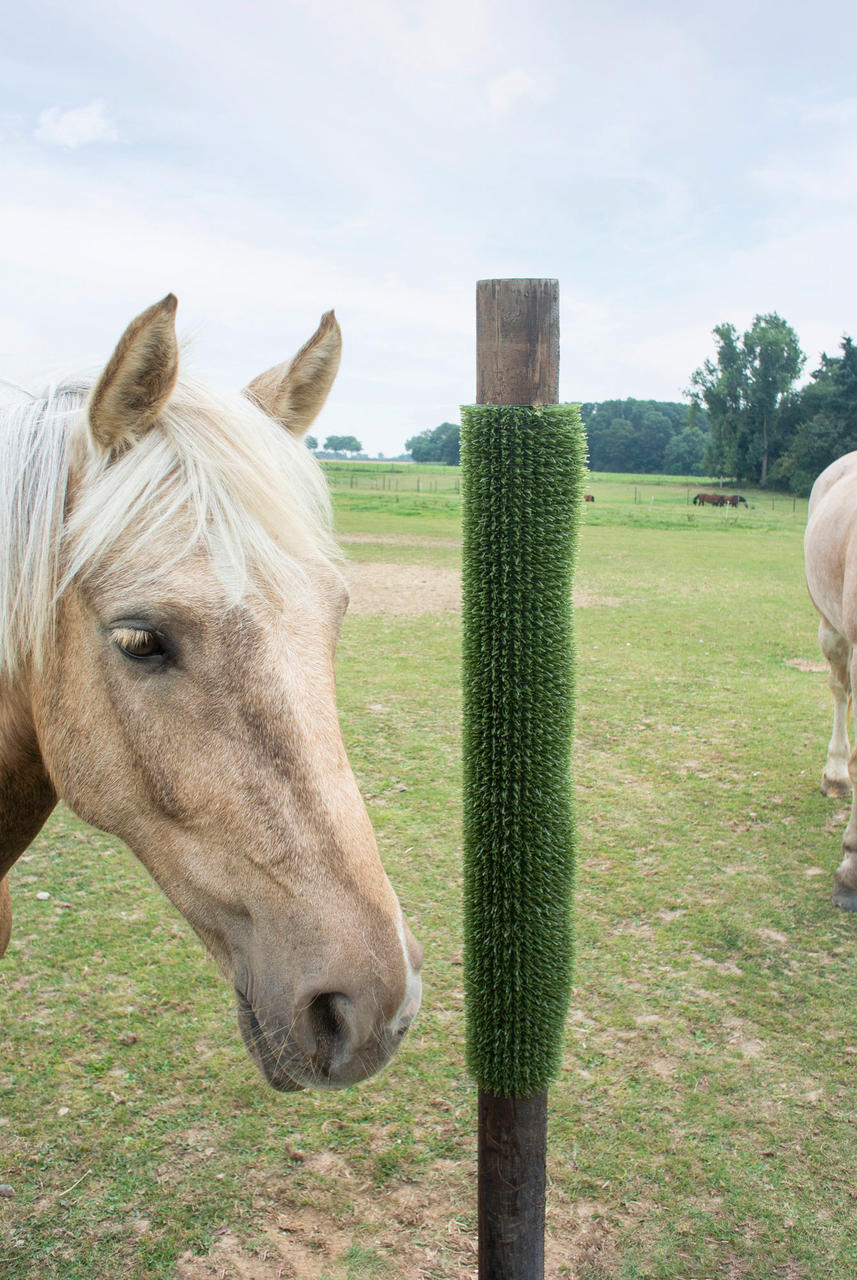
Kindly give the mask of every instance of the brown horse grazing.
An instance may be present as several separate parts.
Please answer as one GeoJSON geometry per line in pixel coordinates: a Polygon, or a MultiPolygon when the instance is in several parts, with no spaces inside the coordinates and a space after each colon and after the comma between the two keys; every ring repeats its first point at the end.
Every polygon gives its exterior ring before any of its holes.
{"type": "Polygon", "coordinates": [[[334,557],[327,486],[301,438],[325,401],[340,362],[341,332],[331,311],[291,362],[258,376],[242,396],[215,393],[179,379],[172,294],[133,320],[93,389],[69,383],[0,417],[0,951],[8,944],[11,921],[7,873],[61,798],[84,820],[125,840],[192,925],[235,987],[239,1022],[249,1052],[272,1087],[344,1086],[370,1076],[391,1058],[419,1007],[421,956],[379,860],[376,842],[345,753],[336,715],[333,656],[348,596],[334,557]]]}
{"type": "Polygon", "coordinates": [[[693,499],[693,505],[712,505],[717,507],[721,507],[725,505],[727,501],[726,497],[722,494],[718,493],[712,493],[700,492],[695,495],[693,499]]]}
{"type": "Polygon", "coordinates": [[[857,678],[854,650],[857,645],[857,452],[852,452],[835,461],[818,478],[810,495],[805,543],[806,576],[810,595],[820,615],[819,644],[829,666],[828,680],[834,703],[833,727],[821,784],[822,793],[836,798],[852,794],[851,815],[843,836],[843,859],[835,874],[833,901],[841,907],[857,911],[857,749],[850,751],[848,735],[848,703],[857,678]]]}
{"type": "Polygon", "coordinates": [[[595,496],[587,493],[584,496],[584,501],[588,503],[595,503],[595,496]]]}
{"type": "Polygon", "coordinates": [[[748,506],[747,500],[741,494],[734,494],[727,496],[725,500],[727,504],[733,508],[736,508],[740,505],[748,506]]]}

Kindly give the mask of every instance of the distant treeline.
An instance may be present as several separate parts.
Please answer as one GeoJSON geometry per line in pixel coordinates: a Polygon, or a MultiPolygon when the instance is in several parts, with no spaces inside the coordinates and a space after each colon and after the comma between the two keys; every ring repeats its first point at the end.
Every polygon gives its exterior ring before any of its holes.
{"type": "MultiPolygon", "coordinates": [[[[714,327],[715,353],[690,375],[687,403],[629,399],[581,403],[581,414],[588,438],[589,464],[592,471],[715,476],[723,481],[789,490],[798,495],[807,495],[816,476],[832,461],[857,447],[857,345],[845,335],[835,356],[824,353],[805,385],[797,385],[807,361],[795,332],[777,313],[755,316],[752,325],[743,334],[729,322],[714,327]]],[[[444,423],[407,441],[413,461],[459,463],[460,426],[444,423]]]]}
{"type": "Polygon", "coordinates": [[[597,471],[689,475],[702,473],[707,441],[707,415],[698,404],[627,399],[581,404],[581,416],[587,432],[590,469],[597,471]]]}
{"type": "MultiPolygon", "coordinates": [[[[593,470],[679,474],[700,474],[706,443],[706,413],[694,404],[625,399],[581,405],[581,414],[588,434],[590,466],[593,470]]],[[[406,446],[415,462],[436,462],[458,465],[460,458],[460,425],[446,422],[434,429],[427,430],[408,440],[406,446]]]]}
{"type": "Polygon", "coordinates": [[[698,406],[708,412],[709,436],[705,470],[710,474],[758,485],[789,489],[795,494],[806,495],[819,472],[841,455],[857,448],[857,348],[847,335],[840,344],[838,356],[821,355],[820,363],[803,387],[796,386],[807,361],[794,330],[776,313],[755,316],[752,326],[742,334],[731,323],[720,324],[713,331],[716,344],[715,359],[709,359],[692,374],[690,392],[698,406]]]}
{"type": "Polygon", "coordinates": [[[439,463],[456,466],[460,464],[460,424],[445,422],[433,429],[428,429],[406,441],[406,449],[416,463],[439,463]]]}

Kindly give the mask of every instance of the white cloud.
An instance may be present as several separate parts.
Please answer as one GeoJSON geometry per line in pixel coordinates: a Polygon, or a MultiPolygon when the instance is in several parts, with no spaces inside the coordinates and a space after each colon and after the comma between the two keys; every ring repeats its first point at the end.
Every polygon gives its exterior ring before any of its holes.
{"type": "MultiPolygon", "coordinates": [[[[777,310],[795,325],[806,351],[834,350],[842,329],[854,331],[857,268],[842,249],[853,241],[857,103],[845,38],[813,64],[806,52],[803,10],[790,0],[775,52],[760,7],[725,0],[732,22],[673,2],[641,8],[623,0],[588,7],[547,0],[525,10],[497,0],[278,0],[260,0],[235,41],[234,7],[225,0],[150,1],[141,9],[126,1],[77,0],[62,24],[41,32],[37,9],[18,8],[26,55],[0,54],[0,78],[10,92],[0,123],[7,197],[0,208],[0,260],[6,305],[0,316],[0,375],[28,383],[49,357],[60,371],[104,360],[129,317],[169,289],[180,295],[180,327],[196,336],[193,360],[199,371],[237,386],[299,346],[324,307],[337,306],[347,351],[325,423],[395,453],[408,435],[453,416],[473,392],[473,282],[490,276],[557,276],[563,297],[563,389],[569,397],[676,396],[711,348],[710,328],[724,319],[746,326],[755,312],[777,310]],[[68,74],[68,45],[97,53],[68,74]],[[110,50],[122,72],[107,72],[99,60],[110,50]],[[73,148],[83,148],[89,164],[67,163],[73,148]],[[229,44],[230,75],[222,76],[222,50],[229,44]]],[[[836,0],[848,29],[856,22],[844,0],[836,0]]]]}
{"type": "Polygon", "coordinates": [[[846,128],[857,122],[857,97],[853,96],[830,102],[813,104],[804,108],[802,112],[803,119],[808,123],[835,127],[846,128]]]}
{"type": "Polygon", "coordinates": [[[330,0],[324,5],[318,5],[315,0],[292,0],[292,5],[281,11],[287,14],[290,7],[300,6],[311,15],[313,23],[327,28],[338,41],[344,41],[351,57],[372,56],[375,74],[384,75],[384,63],[393,71],[403,66],[419,70],[422,76],[447,75],[465,68],[472,70],[475,61],[484,57],[496,25],[490,0],[416,0],[403,6],[399,0],[364,0],[357,6],[350,0],[330,0]],[[379,48],[385,55],[378,57],[379,48]]]}
{"type": "Polygon", "coordinates": [[[37,390],[50,378],[74,372],[97,373],[129,318],[169,290],[179,295],[179,331],[193,339],[185,365],[218,385],[242,386],[260,371],[288,357],[310,335],[322,311],[334,305],[345,333],[345,359],[321,429],[355,434],[370,447],[397,454],[408,436],[454,416],[461,401],[472,398],[472,299],[475,270],[465,268],[453,281],[416,267],[410,277],[355,260],[348,234],[341,245],[295,226],[273,233],[264,213],[225,183],[199,204],[199,189],[175,191],[139,165],[114,177],[74,171],[63,174],[64,202],[56,206],[54,165],[46,155],[38,166],[25,157],[13,186],[19,194],[0,208],[0,263],[7,305],[0,317],[0,376],[37,390]]]}
{"type": "Polygon", "coordinates": [[[490,82],[488,89],[488,97],[491,108],[496,112],[501,113],[508,111],[520,102],[527,100],[539,103],[544,102],[549,95],[549,88],[546,80],[537,78],[522,68],[514,68],[490,82]]]}
{"type": "Polygon", "coordinates": [[[832,206],[840,206],[849,210],[853,209],[854,193],[857,182],[857,145],[850,136],[843,139],[832,139],[813,153],[791,153],[783,158],[777,157],[773,164],[759,168],[751,175],[765,193],[777,200],[786,216],[808,213],[814,223],[832,206]],[[800,202],[800,209],[794,210],[795,202],[800,202]]]}
{"type": "Polygon", "coordinates": [[[118,133],[115,124],[109,117],[105,103],[98,99],[87,105],[62,111],[57,107],[47,108],[40,113],[38,126],[35,131],[35,138],[44,144],[72,149],[95,142],[113,142],[118,140],[118,133]]]}

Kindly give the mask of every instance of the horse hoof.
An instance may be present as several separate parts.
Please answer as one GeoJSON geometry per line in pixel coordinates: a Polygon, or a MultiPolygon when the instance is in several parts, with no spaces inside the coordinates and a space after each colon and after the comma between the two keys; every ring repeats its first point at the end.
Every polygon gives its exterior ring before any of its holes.
{"type": "Polygon", "coordinates": [[[849,784],[840,780],[830,779],[825,776],[822,780],[821,787],[821,793],[830,798],[842,799],[849,798],[851,794],[851,788],[849,784]]]}
{"type": "Polygon", "coordinates": [[[842,889],[837,887],[834,890],[832,900],[835,905],[843,910],[857,912],[857,890],[842,889]]]}

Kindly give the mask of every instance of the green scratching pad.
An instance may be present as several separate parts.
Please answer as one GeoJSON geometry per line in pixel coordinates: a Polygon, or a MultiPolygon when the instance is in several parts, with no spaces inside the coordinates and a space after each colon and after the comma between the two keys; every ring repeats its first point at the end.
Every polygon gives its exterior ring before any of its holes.
{"type": "Polygon", "coordinates": [[[585,472],[585,437],[576,405],[536,407],[469,406],[462,409],[464,774],[464,913],[468,1067],[483,1090],[504,1097],[527,1097],[543,1091],[558,1070],[571,984],[573,943],[571,917],[575,841],[571,777],[571,755],[574,707],[573,576],[585,472]]]}

